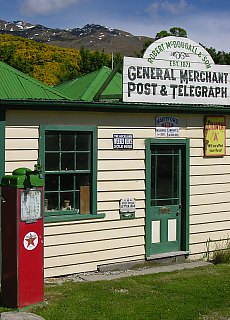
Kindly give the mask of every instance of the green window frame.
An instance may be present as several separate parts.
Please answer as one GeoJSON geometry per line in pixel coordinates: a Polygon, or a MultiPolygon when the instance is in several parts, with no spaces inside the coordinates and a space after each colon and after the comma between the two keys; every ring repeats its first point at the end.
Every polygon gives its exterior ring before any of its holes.
{"type": "Polygon", "coordinates": [[[105,216],[102,214],[97,214],[97,127],[67,126],[50,126],[40,125],[40,159],[43,169],[45,184],[44,206],[45,210],[45,222],[66,221],[70,220],[94,218],[100,218],[105,216]]]}

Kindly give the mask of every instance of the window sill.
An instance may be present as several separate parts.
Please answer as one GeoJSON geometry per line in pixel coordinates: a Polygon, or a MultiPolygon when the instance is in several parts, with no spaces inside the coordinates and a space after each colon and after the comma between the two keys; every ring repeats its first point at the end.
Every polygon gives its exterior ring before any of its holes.
{"type": "Polygon", "coordinates": [[[82,214],[58,216],[59,215],[48,216],[44,218],[44,222],[46,223],[55,222],[62,222],[71,221],[86,220],[97,219],[101,219],[105,218],[105,213],[102,213],[98,214],[82,214]]]}

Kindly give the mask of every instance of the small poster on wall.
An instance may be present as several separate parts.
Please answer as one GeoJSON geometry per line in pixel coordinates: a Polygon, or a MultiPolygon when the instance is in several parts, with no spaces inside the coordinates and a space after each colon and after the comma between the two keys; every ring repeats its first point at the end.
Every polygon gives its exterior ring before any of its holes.
{"type": "Polygon", "coordinates": [[[113,134],[113,149],[123,149],[121,150],[127,149],[133,149],[133,134],[113,134]]]}
{"type": "Polygon", "coordinates": [[[225,117],[223,116],[206,116],[205,118],[204,131],[204,152],[205,156],[220,157],[224,156],[226,153],[226,134],[225,132],[226,128],[226,124],[225,117]]]}
{"type": "Polygon", "coordinates": [[[178,137],[179,135],[179,120],[177,117],[171,116],[158,116],[160,117],[156,117],[156,137],[178,137]]]}

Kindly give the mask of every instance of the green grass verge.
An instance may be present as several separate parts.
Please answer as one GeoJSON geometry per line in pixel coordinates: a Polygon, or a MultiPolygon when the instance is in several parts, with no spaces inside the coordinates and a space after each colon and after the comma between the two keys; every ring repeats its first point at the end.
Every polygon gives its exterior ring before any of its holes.
{"type": "Polygon", "coordinates": [[[66,320],[107,320],[111,319],[144,320],[153,319],[172,320],[192,320],[199,319],[203,320],[226,319],[230,318],[230,264],[221,264],[174,272],[131,277],[110,281],[86,282],[66,282],[60,285],[46,285],[46,298],[48,302],[46,306],[33,309],[32,311],[47,320],[55,320],[59,319],[66,320]]]}

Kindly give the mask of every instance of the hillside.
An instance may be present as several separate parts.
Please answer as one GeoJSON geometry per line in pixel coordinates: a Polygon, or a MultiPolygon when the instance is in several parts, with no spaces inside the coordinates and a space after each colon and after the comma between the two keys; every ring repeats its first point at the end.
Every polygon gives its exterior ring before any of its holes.
{"type": "Polygon", "coordinates": [[[63,48],[46,44],[39,43],[33,40],[26,39],[6,34],[2,36],[0,33],[0,60],[21,71],[49,85],[55,85],[68,80],[73,79],[83,74],[97,70],[103,66],[111,66],[111,56],[107,54],[98,52],[90,52],[89,50],[85,49],[78,50],[74,49],[63,48]]]}
{"type": "Polygon", "coordinates": [[[0,34],[8,34],[34,40],[43,43],[62,47],[66,48],[79,49],[83,47],[87,48],[91,51],[103,51],[106,53],[119,52],[123,55],[130,56],[134,56],[143,48],[143,44],[150,38],[142,36],[135,36],[127,32],[117,29],[111,29],[111,28],[95,24],[88,24],[81,28],[66,29],[50,28],[40,25],[34,25],[30,23],[20,21],[8,22],[0,19],[0,34]]]}

